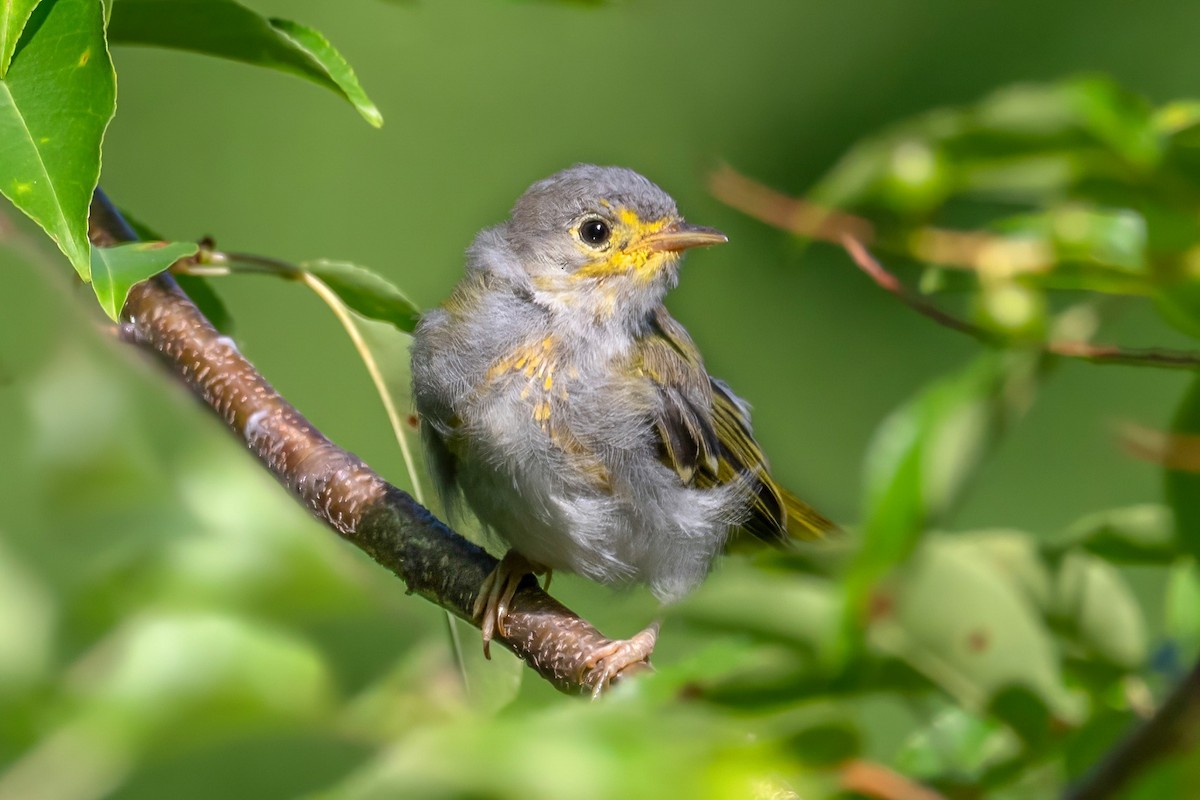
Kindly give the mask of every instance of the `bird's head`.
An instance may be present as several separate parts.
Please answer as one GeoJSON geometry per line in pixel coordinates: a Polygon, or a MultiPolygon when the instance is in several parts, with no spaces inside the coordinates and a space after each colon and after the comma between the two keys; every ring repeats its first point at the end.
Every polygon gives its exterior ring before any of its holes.
{"type": "Polygon", "coordinates": [[[537,296],[550,304],[600,318],[638,316],[661,300],[663,294],[674,284],[681,255],[688,249],[727,242],[726,236],[715,229],[688,224],[680,215],[672,198],[642,175],[625,168],[577,165],[534,184],[518,200],[507,223],[498,230],[514,259],[509,263],[523,272],[537,296]]]}

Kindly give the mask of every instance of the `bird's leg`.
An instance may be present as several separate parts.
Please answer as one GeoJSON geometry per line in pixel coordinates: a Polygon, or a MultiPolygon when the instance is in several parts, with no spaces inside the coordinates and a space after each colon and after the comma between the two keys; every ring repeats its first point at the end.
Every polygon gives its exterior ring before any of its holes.
{"type": "Polygon", "coordinates": [[[531,574],[551,573],[549,569],[529,561],[515,550],[509,550],[481,585],[472,610],[474,618],[479,621],[483,639],[484,656],[490,659],[490,642],[497,633],[502,637],[506,636],[504,625],[512,599],[525,576],[531,574]]]}
{"type": "Polygon", "coordinates": [[[591,688],[593,700],[598,698],[616,676],[629,666],[641,661],[647,661],[655,646],[660,624],[655,622],[630,639],[614,641],[596,649],[589,654],[585,662],[586,673],[582,682],[591,688]]]}

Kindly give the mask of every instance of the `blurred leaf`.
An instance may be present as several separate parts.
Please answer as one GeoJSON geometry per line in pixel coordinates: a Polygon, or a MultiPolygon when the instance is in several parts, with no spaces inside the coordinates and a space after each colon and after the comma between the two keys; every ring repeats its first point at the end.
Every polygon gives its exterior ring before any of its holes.
{"type": "Polygon", "coordinates": [[[696,705],[665,708],[644,702],[633,683],[630,692],[598,704],[558,703],[547,709],[483,719],[473,717],[414,731],[411,737],[381,751],[377,759],[322,796],[328,800],[372,800],[402,796],[443,797],[485,797],[500,800],[546,800],[567,797],[583,800],[661,798],[667,786],[671,796],[716,800],[733,797],[788,796],[787,791],[803,790],[788,780],[796,773],[779,754],[777,745],[750,735],[736,718],[717,715],[696,705]]]}
{"type": "Polygon", "coordinates": [[[958,500],[966,484],[1009,417],[1029,403],[1039,358],[1027,352],[985,353],[964,370],[935,383],[890,416],[879,426],[866,457],[864,542],[847,581],[848,612],[856,618],[863,613],[865,600],[874,582],[891,567],[907,558],[926,528],[934,524],[958,500]]]}
{"type": "Polygon", "coordinates": [[[180,259],[190,257],[198,252],[198,244],[185,242],[135,242],[111,247],[96,247],[91,250],[91,270],[93,287],[102,307],[110,318],[116,321],[133,285],[163,272],[180,259]]]}
{"type": "Polygon", "coordinates": [[[1002,691],[1016,686],[1031,692],[1053,717],[1070,718],[1076,714],[1075,704],[1062,683],[1056,650],[1051,636],[1029,599],[995,566],[974,542],[940,538],[927,540],[910,563],[876,591],[867,639],[872,646],[903,660],[971,710],[982,710],[1002,691]]]}
{"type": "Polygon", "coordinates": [[[92,706],[84,713],[123,721],[133,738],[148,746],[161,746],[172,740],[189,740],[246,731],[247,726],[321,719],[331,710],[332,684],[322,659],[310,646],[279,631],[235,618],[202,614],[194,615],[148,615],[131,621],[96,668],[101,672],[89,683],[87,694],[92,706]]]}
{"type": "Polygon", "coordinates": [[[1099,661],[1127,671],[1138,668],[1146,658],[1146,633],[1141,610],[1129,587],[1115,568],[1101,559],[1082,553],[1071,553],[1062,561],[1056,580],[1053,615],[1072,632],[1077,644],[1083,648],[1082,657],[1093,663],[1099,661]]]}
{"type": "Polygon", "coordinates": [[[1200,656],[1200,572],[1194,559],[1186,558],[1173,565],[1168,574],[1164,619],[1166,633],[1172,641],[1174,660],[1180,664],[1191,664],[1200,656]]]}
{"type": "Polygon", "coordinates": [[[410,333],[414,330],[420,315],[420,309],[397,288],[383,277],[362,267],[346,262],[319,260],[301,264],[302,268],[316,276],[339,296],[340,300],[355,311],[368,318],[390,323],[402,332],[410,333]]]}
{"type": "Polygon", "coordinates": [[[3,544],[4,531],[0,531],[0,620],[4,621],[0,628],[0,704],[29,689],[45,672],[51,664],[55,639],[57,610],[55,598],[35,575],[25,568],[3,544]]]}
{"type": "Polygon", "coordinates": [[[1017,754],[1021,746],[1011,731],[998,722],[967,711],[961,708],[950,707],[933,717],[927,725],[915,731],[906,738],[895,758],[896,766],[907,775],[926,781],[951,777],[968,783],[976,782],[985,769],[1017,754]]]}
{"type": "Polygon", "coordinates": [[[40,0],[4,0],[4,13],[0,15],[0,80],[5,77],[18,42],[29,18],[40,0]]]}
{"type": "Polygon", "coordinates": [[[795,753],[797,757],[802,763],[815,766],[834,766],[860,754],[863,748],[862,735],[855,726],[835,712],[830,711],[831,718],[813,723],[786,737],[783,744],[795,753]]]}
{"type": "Polygon", "coordinates": [[[1102,559],[1076,549],[1060,551],[1058,545],[1040,550],[1036,541],[1030,534],[1013,531],[988,531],[957,535],[956,540],[977,549],[978,557],[996,569],[1080,650],[1076,655],[1124,671],[1142,666],[1147,654],[1146,630],[1141,608],[1121,574],[1111,565],[1102,559]],[[1042,554],[1050,555],[1048,564],[1042,554]]]}
{"type": "Polygon", "coordinates": [[[1155,504],[1145,504],[1091,513],[1075,522],[1059,535],[1049,538],[1042,547],[1048,552],[1058,554],[1074,548],[1081,548],[1110,562],[1145,564],[1164,564],[1172,562],[1178,555],[1178,543],[1175,537],[1175,523],[1169,508],[1155,504]]]}
{"type": "Polygon", "coordinates": [[[679,615],[691,624],[714,630],[730,631],[800,647],[814,655],[827,653],[836,636],[838,601],[833,585],[828,581],[798,574],[765,572],[739,559],[730,558],[696,591],[672,608],[672,615],[679,615]]]}
{"type": "Polygon", "coordinates": [[[91,264],[87,234],[88,210],[99,173],[101,140],[115,109],[115,76],[105,41],[101,8],[97,0],[54,0],[40,3],[25,26],[24,43],[0,85],[0,141],[6,143],[0,151],[0,192],[45,230],[68,258],[81,278],[89,279],[91,264]]]}
{"type": "Polygon", "coordinates": [[[1156,306],[1164,320],[1180,331],[1194,338],[1200,339],[1200,281],[1190,280],[1170,281],[1160,285],[1154,297],[1156,306]]]}
{"type": "Polygon", "coordinates": [[[382,125],[381,114],[362,89],[353,71],[344,59],[321,34],[307,27],[283,19],[267,19],[233,0],[117,0],[109,27],[109,38],[112,43],[155,46],[196,52],[265,67],[299,76],[330,89],[351,103],[373,127],[382,125]]]}
{"type": "MultiPolygon", "coordinates": [[[[1200,472],[1167,469],[1165,473],[1166,497],[1174,514],[1176,536],[1182,549],[1194,557],[1200,557],[1200,472]]],[[[1193,380],[1176,411],[1170,430],[1173,436],[1193,437],[1200,435],[1200,375],[1193,380]]]]}

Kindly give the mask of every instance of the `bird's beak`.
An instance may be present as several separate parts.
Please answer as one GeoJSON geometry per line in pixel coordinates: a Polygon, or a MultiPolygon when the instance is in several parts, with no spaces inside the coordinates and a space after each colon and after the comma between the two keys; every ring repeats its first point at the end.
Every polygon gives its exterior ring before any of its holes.
{"type": "Polygon", "coordinates": [[[680,221],[671,224],[641,240],[641,246],[652,252],[678,252],[697,247],[703,247],[726,243],[729,237],[714,228],[695,225],[680,221]]]}

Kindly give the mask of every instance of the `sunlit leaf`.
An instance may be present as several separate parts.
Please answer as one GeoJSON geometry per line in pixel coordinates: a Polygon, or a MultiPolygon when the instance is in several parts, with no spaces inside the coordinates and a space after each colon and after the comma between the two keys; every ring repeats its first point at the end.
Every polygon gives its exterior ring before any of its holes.
{"type": "Polygon", "coordinates": [[[6,76],[14,51],[27,22],[40,0],[4,0],[0,7],[0,80],[6,76]]]}
{"type": "Polygon", "coordinates": [[[382,125],[382,115],[366,95],[349,65],[321,34],[307,27],[283,19],[268,19],[233,0],[116,0],[109,28],[109,40],[118,44],[145,45],[187,50],[244,62],[300,76],[334,91],[352,104],[369,123],[376,127],[382,125]]]}
{"type": "Polygon", "coordinates": [[[99,174],[101,140],[115,109],[115,76],[105,41],[101,7],[97,0],[56,0],[39,3],[25,28],[25,41],[0,86],[0,192],[44,229],[68,258],[79,275],[86,280],[90,277],[90,247],[87,235],[88,208],[99,174]]]}
{"type": "Polygon", "coordinates": [[[320,260],[302,263],[302,268],[316,276],[338,295],[341,301],[358,313],[370,319],[387,322],[404,332],[412,333],[420,316],[420,309],[397,288],[378,274],[359,266],[345,262],[320,260]]]}
{"type": "Polygon", "coordinates": [[[194,255],[199,249],[195,243],[136,242],[108,248],[93,248],[91,259],[92,282],[97,297],[108,316],[116,321],[133,285],[166,270],[178,260],[194,255]]]}

